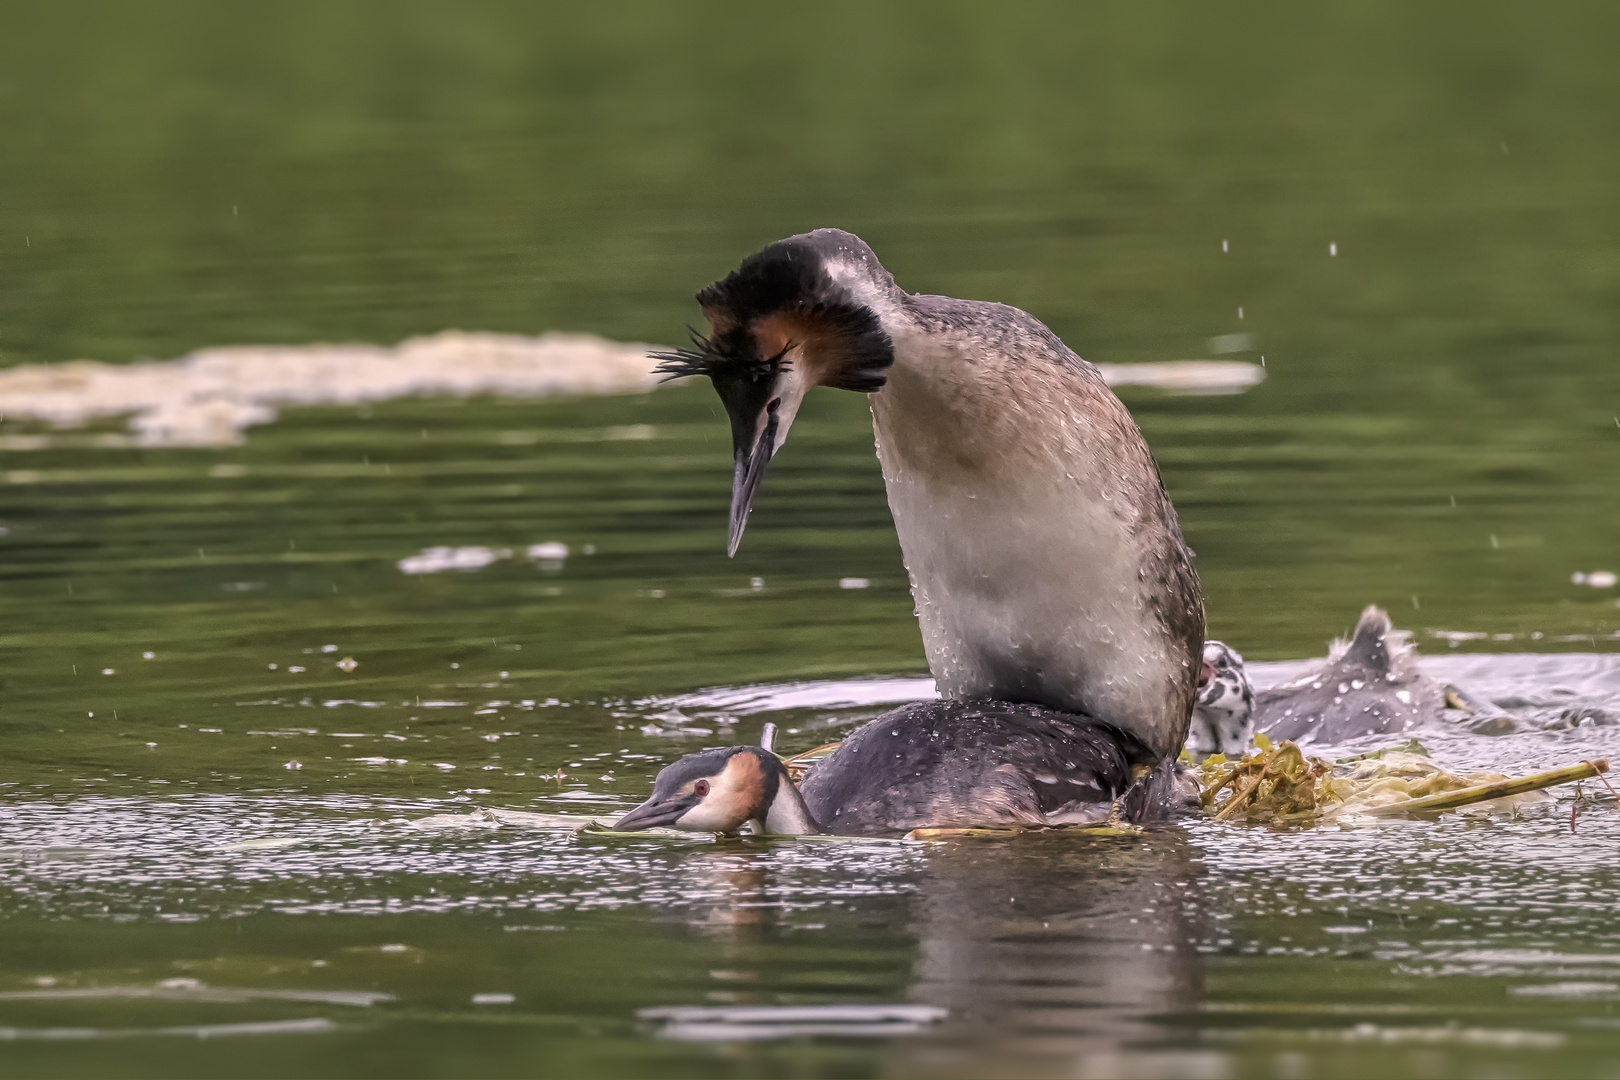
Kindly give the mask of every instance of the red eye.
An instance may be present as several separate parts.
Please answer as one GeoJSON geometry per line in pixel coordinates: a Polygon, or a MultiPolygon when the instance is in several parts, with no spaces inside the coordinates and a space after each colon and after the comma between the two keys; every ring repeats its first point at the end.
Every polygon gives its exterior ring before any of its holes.
{"type": "Polygon", "coordinates": [[[694,786],[694,794],[701,798],[706,796],[710,790],[710,783],[706,780],[698,780],[694,786]]]}

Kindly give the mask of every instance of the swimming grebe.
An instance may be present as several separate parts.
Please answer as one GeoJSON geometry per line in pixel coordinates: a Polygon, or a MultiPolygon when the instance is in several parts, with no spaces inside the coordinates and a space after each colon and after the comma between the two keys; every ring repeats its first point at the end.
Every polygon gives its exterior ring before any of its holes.
{"type": "Polygon", "coordinates": [[[902,706],[858,729],[827,759],[813,766],[797,790],[776,755],[755,746],[713,749],[686,756],[659,772],[652,796],[613,825],[621,832],[663,826],[693,831],[731,832],[752,820],[772,834],[892,835],[923,827],[1040,826],[1094,823],[1108,818],[1118,802],[1121,818],[1138,822],[1168,815],[1181,792],[1168,761],[1153,769],[1132,766],[1127,751],[1132,737],[1082,718],[1033,705],[991,701],[931,701],[902,706]]]}
{"type": "Polygon", "coordinates": [[[1278,686],[1252,693],[1241,655],[1217,641],[1205,643],[1207,681],[1200,693],[1186,747],[1195,758],[1222,751],[1230,758],[1245,751],[1256,729],[1273,741],[1288,739],[1303,744],[1327,745],[1369,735],[1403,733],[1446,718],[1448,709],[1463,718],[1486,707],[1453,686],[1431,679],[1418,668],[1409,632],[1395,630],[1388,614],[1372,605],[1362,613],[1351,639],[1332,642],[1329,657],[1314,671],[1278,686]]]}
{"type": "Polygon", "coordinates": [[[1443,717],[1448,702],[1448,687],[1420,672],[1409,632],[1395,630],[1389,615],[1375,605],[1365,608],[1350,639],[1332,642],[1327,660],[1315,671],[1279,686],[1260,691],[1255,697],[1254,727],[1276,742],[1287,738],[1303,744],[1337,742],[1368,735],[1402,733],[1443,717]]]}
{"type": "Polygon", "coordinates": [[[809,835],[821,832],[778,756],[759,747],[742,746],[706,750],[683,757],[658,772],[651,797],[616,821],[613,827],[621,832],[666,827],[690,831],[731,832],[748,822],[756,822],[764,831],[778,835],[809,835]]]}
{"type": "Polygon", "coordinates": [[[1249,749],[1254,731],[1254,695],[1246,674],[1241,655],[1222,642],[1208,639],[1204,644],[1199,693],[1194,707],[1185,749],[1197,760],[1219,752],[1232,759],[1240,756],[1249,749]]]}
{"type": "Polygon", "coordinates": [[[697,297],[712,330],[691,349],[660,355],[662,373],[709,376],[731,419],[735,467],[727,551],[735,553],[770,458],[781,448],[807,390],[821,384],[870,394],[879,457],[932,672],[945,697],[1025,702],[1094,718],[1132,737],[1124,746],[1134,762],[1154,764],[1181,749],[1197,690],[1204,626],[1200,584],[1154,462],[1135,422],[1092,365],[1081,359],[1035,318],[1007,305],[905,293],[858,236],[823,228],[771,244],[697,297]]]}

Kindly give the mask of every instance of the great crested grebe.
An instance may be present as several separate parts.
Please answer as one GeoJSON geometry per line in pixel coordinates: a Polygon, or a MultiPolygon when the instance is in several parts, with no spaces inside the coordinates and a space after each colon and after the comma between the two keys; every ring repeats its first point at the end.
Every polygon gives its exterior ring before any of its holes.
{"type": "Polygon", "coordinates": [[[622,832],[661,827],[727,833],[751,821],[774,835],[808,835],[822,832],[777,755],[759,747],[739,746],[709,749],[683,757],[658,772],[651,797],[616,821],[613,828],[622,832]]]}
{"type": "Polygon", "coordinates": [[[1331,743],[1367,735],[1402,733],[1443,718],[1449,702],[1464,703],[1458,691],[1421,673],[1409,632],[1395,630],[1389,615],[1375,605],[1365,608],[1350,639],[1332,642],[1327,660],[1317,670],[1279,686],[1260,691],[1255,697],[1254,727],[1274,741],[1289,739],[1301,743],[1331,743]]]}
{"type": "MultiPolygon", "coordinates": [[[[730,832],[752,819],[767,832],[887,835],[922,827],[1085,824],[1105,819],[1115,810],[1135,823],[1170,816],[1197,803],[1192,779],[1163,760],[1153,769],[1133,764],[1133,737],[1086,717],[1035,706],[997,701],[941,700],[902,706],[860,727],[809,773],[796,791],[778,757],[756,746],[715,749],[684,757],[658,774],[653,796],[615,824],[623,831],[660,825],[698,831],[730,832]]],[[[1256,729],[1273,740],[1321,746],[1369,735],[1404,733],[1445,717],[1448,708],[1469,712],[1481,707],[1455,688],[1421,673],[1407,632],[1395,630],[1386,612],[1371,606],[1364,611],[1350,640],[1333,642],[1329,656],[1314,672],[1257,693],[1251,688],[1241,655],[1219,640],[1205,642],[1200,692],[1185,748],[1197,759],[1218,751],[1233,759],[1248,750],[1256,729]]]]}
{"type": "Polygon", "coordinates": [[[903,706],[867,724],[846,738],[832,756],[814,766],[797,790],[777,756],[761,748],[744,746],[706,750],[680,759],[658,773],[652,796],[613,825],[622,832],[661,826],[693,831],[732,832],[751,820],[772,834],[892,835],[923,827],[1042,826],[1097,823],[1115,812],[1134,823],[1168,815],[1184,796],[1168,761],[1153,769],[1132,766],[1127,751],[1132,737],[1077,716],[1037,706],[996,701],[929,701],[903,706]]]}
{"type": "Polygon", "coordinates": [[[1025,702],[1090,718],[1128,737],[1119,744],[1133,764],[1153,765],[1180,751],[1197,691],[1204,623],[1200,584],[1154,461],[1135,423],[1092,365],[1081,359],[1035,318],[1007,305],[906,293],[858,236],[823,228],[771,244],[697,296],[712,332],[689,349],[659,355],[661,373],[709,376],[730,417],[735,465],[728,548],[734,555],[769,461],[779,451],[807,391],[818,384],[869,393],[878,453],[932,672],[945,698],[1025,702]]]}

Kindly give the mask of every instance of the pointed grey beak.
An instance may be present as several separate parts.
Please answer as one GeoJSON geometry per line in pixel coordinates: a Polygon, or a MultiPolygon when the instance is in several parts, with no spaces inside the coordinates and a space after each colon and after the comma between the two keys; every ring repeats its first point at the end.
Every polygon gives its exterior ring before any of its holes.
{"type": "Polygon", "coordinates": [[[662,800],[656,795],[631,810],[615,822],[612,827],[614,831],[639,831],[660,827],[672,827],[677,820],[700,801],[697,797],[690,797],[662,800]]]}
{"type": "Polygon", "coordinates": [[[734,454],[735,464],[727,547],[728,557],[734,557],[739,546],[752,506],[774,451],[778,429],[778,413],[773,410],[768,412],[764,430],[754,439],[755,432],[738,430],[739,425],[734,425],[734,454]]]}

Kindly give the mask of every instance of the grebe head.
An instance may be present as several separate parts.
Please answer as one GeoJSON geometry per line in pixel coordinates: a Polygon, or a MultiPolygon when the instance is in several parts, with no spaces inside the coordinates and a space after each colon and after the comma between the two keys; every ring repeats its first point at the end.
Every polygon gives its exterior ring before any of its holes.
{"type": "Polygon", "coordinates": [[[612,827],[620,832],[662,827],[699,832],[733,832],[749,821],[758,821],[767,831],[786,835],[818,832],[779,758],[760,747],[743,746],[705,750],[682,758],[658,772],[651,797],[618,820],[612,827]]]}
{"type": "Polygon", "coordinates": [[[1194,758],[1201,758],[1217,752],[1235,758],[1247,750],[1252,739],[1254,696],[1245,671],[1242,657],[1234,650],[1218,640],[1207,640],[1204,646],[1198,691],[1185,748],[1194,758]]]}
{"type": "Polygon", "coordinates": [[[708,375],[729,414],[734,442],[734,478],[727,551],[734,556],[769,461],[782,446],[806,392],[817,384],[870,393],[884,387],[894,348],[878,316],[900,293],[867,245],[851,233],[825,228],[782,240],[745,259],[736,271],[699,293],[697,299],[712,328],[708,337],[694,336],[693,349],[654,354],[661,361],[656,370],[672,376],[708,375]]]}

